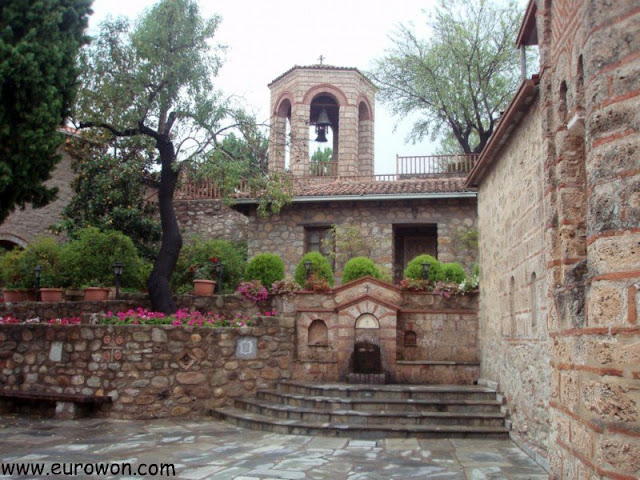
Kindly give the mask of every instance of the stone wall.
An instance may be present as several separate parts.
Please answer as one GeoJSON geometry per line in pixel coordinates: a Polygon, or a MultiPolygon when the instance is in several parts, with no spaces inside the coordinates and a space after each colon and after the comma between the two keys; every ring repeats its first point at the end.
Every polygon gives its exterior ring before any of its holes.
{"type": "Polygon", "coordinates": [[[113,403],[102,408],[101,414],[117,418],[193,417],[205,415],[207,411],[240,397],[254,395],[257,388],[271,388],[276,381],[289,378],[292,359],[293,329],[290,320],[273,318],[255,320],[251,327],[221,329],[167,326],[102,326],[0,325],[0,389],[112,396],[113,403]],[[253,355],[238,350],[239,340],[253,345],[253,355]]]}
{"type": "Polygon", "coordinates": [[[560,0],[551,2],[538,1],[538,28],[544,72],[541,78],[541,97],[543,118],[546,240],[549,287],[549,330],[553,339],[550,411],[553,427],[550,458],[552,475],[557,478],[637,478],[640,473],[640,333],[636,314],[640,306],[640,146],[640,12],[637,2],[623,1],[619,2],[560,0]]]}
{"type": "MultiPolygon", "coordinates": [[[[0,302],[0,316],[6,316],[10,314],[23,321],[37,317],[43,322],[53,318],[70,317],[81,317],[88,320],[93,313],[101,314],[108,311],[121,312],[140,307],[151,310],[151,303],[147,294],[123,294],[122,300],[94,301],[66,301],[53,303],[41,302],[16,302],[10,303],[0,302]]],[[[217,295],[209,297],[200,297],[189,295],[175,296],[174,298],[177,308],[191,311],[212,312],[228,316],[242,312],[250,316],[256,315],[259,309],[263,311],[270,310],[272,306],[269,300],[260,303],[259,308],[252,302],[244,299],[237,295],[231,294],[227,295],[217,295]]]]}
{"type": "Polygon", "coordinates": [[[174,204],[177,218],[183,234],[187,238],[194,234],[205,239],[222,239],[234,242],[246,242],[248,218],[225,205],[223,201],[218,199],[196,200],[181,200],[175,199],[174,204]]]}
{"type": "Polygon", "coordinates": [[[483,378],[498,382],[507,400],[512,422],[512,433],[544,457],[548,456],[547,447],[549,439],[550,423],[548,407],[551,385],[550,342],[546,319],[547,313],[546,256],[544,246],[545,221],[543,207],[543,177],[540,104],[537,102],[530,106],[526,116],[504,147],[494,168],[485,176],[479,189],[478,208],[480,239],[481,291],[480,314],[480,347],[483,378]]]}
{"type": "Polygon", "coordinates": [[[61,151],[62,158],[52,173],[52,178],[45,183],[49,187],[59,187],[57,199],[45,207],[34,209],[29,205],[24,210],[16,209],[5,221],[0,224],[0,241],[6,241],[24,247],[39,235],[50,235],[48,228],[61,219],[60,215],[65,206],[69,203],[73,195],[71,183],[75,176],[71,166],[73,160],[66,152],[61,151]]]}
{"type": "MultiPolygon", "coordinates": [[[[260,217],[253,210],[249,215],[248,242],[249,257],[264,252],[276,253],[284,259],[287,278],[293,278],[296,266],[305,252],[305,227],[328,226],[342,224],[356,227],[368,241],[370,248],[369,257],[392,274],[396,260],[394,256],[394,225],[412,226],[437,224],[438,244],[438,259],[444,262],[459,261],[469,272],[476,260],[474,252],[468,250],[456,239],[460,233],[476,228],[476,199],[444,199],[440,200],[400,200],[311,203],[297,203],[287,207],[280,213],[266,218],[260,217]]],[[[338,281],[341,276],[342,265],[338,264],[336,274],[338,281]]]]}

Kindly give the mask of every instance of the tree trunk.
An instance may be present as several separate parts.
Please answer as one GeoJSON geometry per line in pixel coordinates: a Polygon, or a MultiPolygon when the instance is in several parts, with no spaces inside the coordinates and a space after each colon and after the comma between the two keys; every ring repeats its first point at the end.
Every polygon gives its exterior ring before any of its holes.
{"type": "Polygon", "coordinates": [[[165,137],[157,141],[157,147],[160,153],[161,165],[161,177],[158,194],[160,215],[162,228],[162,237],[160,250],[147,283],[150,298],[153,310],[169,314],[174,313],[177,309],[170,289],[169,280],[175,268],[182,245],[182,239],[173,204],[173,197],[178,177],[178,173],[173,167],[175,163],[175,148],[169,139],[165,137]]]}

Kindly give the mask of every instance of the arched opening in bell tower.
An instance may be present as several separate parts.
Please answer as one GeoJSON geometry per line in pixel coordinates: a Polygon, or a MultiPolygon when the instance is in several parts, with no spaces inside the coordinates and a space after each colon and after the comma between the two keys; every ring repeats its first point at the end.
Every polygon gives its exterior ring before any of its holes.
{"type": "Polygon", "coordinates": [[[324,92],[316,95],[312,100],[310,105],[309,128],[309,176],[337,176],[338,172],[339,118],[340,106],[335,97],[328,93],[324,92]]]}
{"type": "Polygon", "coordinates": [[[289,170],[290,164],[291,115],[292,111],[292,106],[289,98],[284,98],[279,103],[274,113],[274,120],[272,128],[272,135],[270,149],[273,149],[273,155],[270,155],[269,171],[280,172],[289,170]]]}

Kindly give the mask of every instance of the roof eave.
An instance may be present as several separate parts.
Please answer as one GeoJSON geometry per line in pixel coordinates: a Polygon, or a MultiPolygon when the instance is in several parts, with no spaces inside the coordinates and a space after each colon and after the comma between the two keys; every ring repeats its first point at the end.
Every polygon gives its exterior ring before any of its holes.
{"type": "MultiPolygon", "coordinates": [[[[465,192],[435,192],[407,194],[382,194],[360,195],[335,195],[313,196],[294,196],[291,203],[298,203],[354,201],[380,201],[403,200],[434,199],[469,198],[475,198],[478,192],[472,191],[465,192]]],[[[258,204],[259,200],[255,198],[243,198],[234,200],[234,204],[245,205],[258,204]]]]}
{"type": "Polygon", "coordinates": [[[516,40],[516,47],[538,45],[538,41],[536,23],[536,18],[537,7],[536,0],[530,0],[524,15],[516,40]]]}

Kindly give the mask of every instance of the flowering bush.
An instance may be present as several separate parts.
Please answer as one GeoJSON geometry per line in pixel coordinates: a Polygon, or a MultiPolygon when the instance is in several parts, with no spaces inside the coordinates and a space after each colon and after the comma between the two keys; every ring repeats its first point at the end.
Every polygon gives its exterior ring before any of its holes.
{"type": "Polygon", "coordinates": [[[261,284],[259,280],[254,280],[250,282],[241,282],[238,287],[237,293],[254,302],[257,302],[265,300],[268,298],[268,292],[266,288],[261,284]]]}
{"type": "Polygon", "coordinates": [[[225,327],[242,327],[250,325],[250,320],[247,316],[241,315],[235,315],[231,318],[212,312],[203,313],[198,311],[191,312],[186,309],[181,309],[172,315],[166,315],[163,313],[150,311],[139,307],[139,308],[117,313],[107,312],[107,316],[101,320],[100,324],[149,325],[201,326],[214,328],[225,327]]]}
{"type": "Polygon", "coordinates": [[[329,292],[332,289],[327,279],[322,277],[315,274],[311,274],[305,284],[304,288],[308,291],[323,293],[329,292]]]}
{"type": "Polygon", "coordinates": [[[460,284],[449,282],[440,281],[433,283],[427,280],[421,280],[405,278],[400,282],[400,286],[403,290],[413,292],[431,292],[442,296],[446,298],[456,295],[463,295],[472,291],[476,290],[478,286],[477,277],[472,276],[472,279],[466,279],[460,284]]]}
{"type": "Polygon", "coordinates": [[[215,276],[214,266],[218,263],[218,258],[214,256],[208,258],[205,262],[194,264],[189,267],[189,271],[193,276],[194,279],[201,279],[212,280],[215,276]]]}
{"type": "Polygon", "coordinates": [[[290,282],[283,280],[272,283],[270,291],[274,295],[293,296],[295,292],[301,290],[302,288],[298,283],[294,282],[290,282]]]}
{"type": "Polygon", "coordinates": [[[429,280],[418,279],[408,278],[404,278],[400,283],[400,287],[404,290],[412,292],[425,292],[433,290],[433,286],[429,280]]]}
{"type": "Polygon", "coordinates": [[[4,317],[0,317],[0,324],[15,324],[20,323],[20,320],[10,314],[4,317]]]}
{"type": "Polygon", "coordinates": [[[78,325],[82,323],[82,321],[80,317],[65,317],[61,318],[57,318],[51,319],[47,322],[50,324],[61,325],[78,325]]]}

